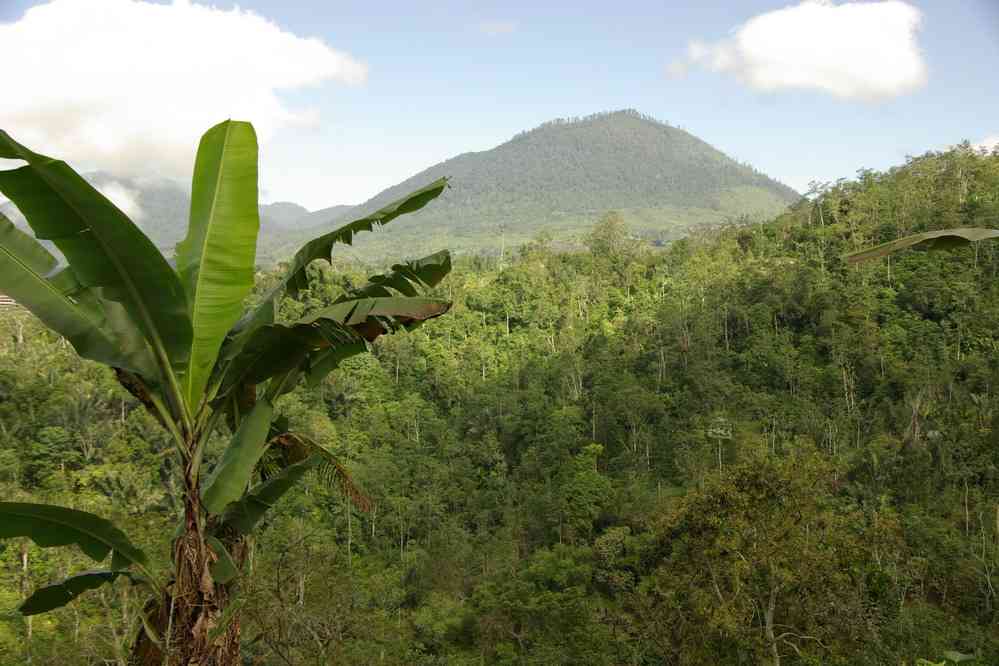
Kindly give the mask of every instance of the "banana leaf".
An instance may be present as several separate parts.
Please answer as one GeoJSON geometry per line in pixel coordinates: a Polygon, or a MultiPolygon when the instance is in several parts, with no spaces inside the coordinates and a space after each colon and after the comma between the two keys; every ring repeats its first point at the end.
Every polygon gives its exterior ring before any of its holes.
{"type": "Polygon", "coordinates": [[[77,574],[57,583],[40,588],[18,606],[17,611],[24,616],[29,616],[47,612],[66,605],[85,592],[111,583],[120,576],[125,576],[132,579],[133,583],[144,582],[142,578],[135,576],[127,570],[94,570],[77,574]]]}
{"type": "Polygon", "coordinates": [[[858,263],[886,256],[903,249],[923,245],[931,249],[940,249],[947,250],[965,246],[971,243],[999,237],[999,230],[983,228],[955,228],[928,232],[908,236],[866,249],[849,253],[843,255],[843,259],[849,263],[858,263]]]}
{"type": "Polygon", "coordinates": [[[310,456],[304,460],[290,465],[266,481],[256,485],[242,498],[229,506],[223,517],[223,525],[245,535],[251,534],[254,528],[269,509],[309,471],[317,467],[322,461],[321,456],[310,456]]]}
{"type": "Polygon", "coordinates": [[[201,139],[194,169],[190,219],[187,235],[177,246],[177,267],[188,301],[193,329],[193,339],[187,367],[183,380],[183,390],[190,406],[199,404],[223,341],[228,331],[241,316],[244,300],[253,288],[259,217],[257,183],[257,144],[255,132],[249,123],[226,121],[208,130],[201,139]]]}
{"type": "Polygon", "coordinates": [[[442,315],[450,309],[450,303],[439,299],[391,296],[343,301],[322,309],[290,325],[272,324],[258,329],[245,345],[242,353],[230,361],[217,395],[223,397],[236,387],[245,384],[257,384],[300,367],[316,352],[341,349],[338,357],[325,355],[315,357],[315,365],[337,363],[345,357],[366,350],[364,342],[373,340],[384,332],[442,315]]]}
{"type": "Polygon", "coordinates": [[[102,288],[101,297],[120,302],[152,348],[161,371],[166,372],[171,365],[182,367],[189,354],[192,332],[184,291],[177,275],[151,241],[111,202],[65,163],[33,152],[16,142],[5,132],[0,129],[0,157],[27,161],[24,167],[0,171],[0,190],[17,206],[38,239],[51,240],[66,258],[77,280],[85,288],[102,288]]]}
{"type": "Polygon", "coordinates": [[[67,339],[81,357],[130,370],[144,376],[156,376],[155,366],[148,347],[143,339],[134,335],[135,327],[122,317],[121,305],[101,300],[94,290],[83,288],[70,268],[59,269],[57,260],[47,249],[0,214],[0,289],[34,314],[47,326],[67,339]]]}
{"type": "Polygon", "coordinates": [[[210,535],[206,535],[206,542],[216,556],[216,561],[210,565],[210,573],[214,581],[220,584],[226,584],[232,581],[240,574],[240,570],[223,544],[215,537],[210,535]]]}
{"type": "Polygon", "coordinates": [[[202,502],[209,512],[220,515],[230,503],[239,500],[246,490],[252,475],[254,468],[266,449],[267,439],[274,407],[268,399],[258,400],[247,416],[242,420],[229,445],[205,482],[202,492],[202,502]]]}
{"type": "Polygon", "coordinates": [[[27,537],[43,548],[71,545],[75,544],[89,557],[97,562],[104,560],[110,552],[114,551],[113,568],[117,569],[126,564],[134,564],[144,568],[148,563],[144,553],[131,543],[124,533],[107,520],[86,512],[57,506],[27,503],[0,502],[0,538],[27,537]]]}
{"type": "Polygon", "coordinates": [[[392,266],[390,272],[370,277],[368,283],[339,297],[336,303],[363,298],[393,296],[398,294],[404,296],[417,296],[420,288],[430,288],[436,286],[450,273],[452,266],[450,253],[446,249],[422,258],[392,266]]]}
{"type": "Polygon", "coordinates": [[[238,354],[254,331],[263,326],[274,323],[278,299],[286,292],[293,297],[297,297],[300,291],[308,286],[306,267],[314,261],[321,259],[331,262],[333,246],[338,243],[352,244],[354,235],[360,232],[372,230],[376,227],[387,224],[401,215],[419,210],[441,194],[448,185],[447,178],[442,178],[388,205],[369,215],[353,221],[306,243],[297,251],[283,277],[264,297],[258,305],[243,316],[230,333],[225,356],[231,359],[238,354]]]}

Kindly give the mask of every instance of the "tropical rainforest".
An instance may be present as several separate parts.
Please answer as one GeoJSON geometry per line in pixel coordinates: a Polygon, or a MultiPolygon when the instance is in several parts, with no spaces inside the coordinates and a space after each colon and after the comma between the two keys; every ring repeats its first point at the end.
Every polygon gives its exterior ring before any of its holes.
{"type": "MultiPolygon", "coordinates": [[[[822,185],[769,222],[740,218],[659,246],[639,237],[622,214],[607,211],[570,252],[541,233],[515,250],[458,256],[450,274],[427,293],[454,304],[446,315],[375,341],[371,353],[350,357],[314,387],[299,385],[275,400],[293,428],[336,456],[335,474],[309,474],[277,503],[246,542],[245,564],[238,580],[242,657],[245,664],[607,664],[999,664],[999,247],[984,241],[945,253],[915,248],[853,267],[842,255],[917,232],[958,227],[999,227],[999,153],[987,155],[966,145],[910,159],[898,168],[822,185]]],[[[11,502],[56,504],[103,516],[122,528],[161,570],[170,566],[169,541],[185,504],[169,434],[105,367],[83,359],[23,309],[0,310],[0,496],[11,502]]],[[[124,575],[45,615],[12,614],[0,622],[0,664],[126,664],[143,624],[145,595],[124,575]]],[[[80,550],[42,548],[26,538],[0,540],[0,610],[13,609],[36,589],[93,566],[80,550]]],[[[384,267],[334,259],[311,265],[309,288],[280,304],[280,322],[333,306],[384,267]]],[[[265,300],[286,267],[260,270],[249,302],[265,300]]],[[[222,460],[229,434],[223,423],[203,451],[208,463],[222,460]]]]}

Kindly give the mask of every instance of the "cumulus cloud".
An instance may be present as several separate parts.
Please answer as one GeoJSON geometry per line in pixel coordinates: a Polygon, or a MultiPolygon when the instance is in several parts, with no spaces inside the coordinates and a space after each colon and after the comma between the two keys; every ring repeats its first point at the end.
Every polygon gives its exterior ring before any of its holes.
{"type": "Polygon", "coordinates": [[[979,150],[983,150],[987,152],[990,152],[999,148],[999,134],[989,136],[974,145],[973,147],[979,150]]]}
{"type": "Polygon", "coordinates": [[[901,0],[838,3],[831,0],[805,0],[799,4],[758,15],[734,29],[728,38],[713,42],[690,41],[685,57],[672,63],[666,70],[671,77],[683,76],[690,67],[699,66],[712,71],[733,74],[752,89],[769,92],[791,89],[818,90],[847,100],[880,101],[912,92],[926,85],[927,71],[917,40],[922,18],[920,10],[901,0]]]}
{"type": "MultiPolygon", "coordinates": [[[[135,189],[115,180],[111,180],[93,185],[109,199],[133,221],[140,222],[145,218],[145,212],[139,201],[140,193],[135,189]]],[[[17,168],[24,165],[24,162],[11,160],[0,160],[0,169],[9,168],[17,168]]],[[[23,217],[17,209],[11,205],[2,212],[14,217],[17,222],[24,222],[23,217]]],[[[0,206],[9,203],[9,199],[0,194],[0,206]]]]}
{"type": "Polygon", "coordinates": [[[253,121],[262,143],[283,127],[314,124],[318,114],[312,109],[292,109],[280,96],[281,92],[335,81],[350,84],[363,83],[367,74],[367,65],[319,40],[294,35],[255,13],[239,9],[223,10],[182,0],[163,5],[135,0],[55,0],[29,9],[18,21],[0,24],[0,61],[9,63],[4,72],[4,93],[0,98],[0,126],[34,150],[62,157],[84,168],[97,168],[121,174],[153,174],[189,178],[198,137],[208,126],[228,117],[253,121]]]}
{"type": "Polygon", "coordinates": [[[478,24],[479,31],[487,35],[492,37],[514,33],[517,29],[517,24],[512,21],[486,21],[478,24]]]}
{"type": "Polygon", "coordinates": [[[139,223],[145,216],[144,212],[138,200],[139,194],[138,192],[117,181],[111,181],[97,186],[97,189],[101,192],[132,220],[139,223]]]}

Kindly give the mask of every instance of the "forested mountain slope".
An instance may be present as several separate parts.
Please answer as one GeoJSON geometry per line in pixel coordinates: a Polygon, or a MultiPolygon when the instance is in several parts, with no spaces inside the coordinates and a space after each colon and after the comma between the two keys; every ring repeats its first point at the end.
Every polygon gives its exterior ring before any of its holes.
{"type": "MultiPolygon", "coordinates": [[[[245,654],[263,664],[774,664],[908,665],[967,654],[974,665],[999,663],[996,572],[999,568],[999,287],[999,244],[946,253],[908,251],[883,262],[849,269],[840,254],[926,228],[999,225],[999,160],[961,148],[832,185],[815,201],[801,201],[774,221],[694,234],[659,251],[635,241],[621,219],[610,216],[592,229],[581,252],[557,252],[541,237],[513,257],[465,257],[439,290],[456,301],[449,315],[402,337],[381,338],[373,354],[351,360],[314,390],[297,389],[278,406],[300,428],[337,452],[374,504],[365,514],[317,478],[284,499],[251,558],[256,573],[243,583],[245,654]]],[[[7,498],[68,503],[112,518],[148,550],[176,523],[177,499],[161,473],[168,441],[105,371],[76,357],[26,317],[6,312],[0,324],[0,494],[7,498]]],[[[38,620],[0,623],[0,662],[85,664],[111,659],[134,632],[142,600],[123,582],[38,620]]],[[[22,593],[80,567],[80,554],[0,541],[0,608],[11,608],[22,593]]],[[[367,274],[344,262],[327,271],[329,288],[307,295],[316,304],[329,301],[367,274]]]]}
{"type": "Polygon", "coordinates": [[[793,190],[734,160],[688,132],[630,110],[598,114],[580,119],[555,120],[518,135],[491,150],[466,153],[437,164],[383,192],[349,213],[359,214],[375,210],[413,190],[446,175],[452,179],[452,188],[434,205],[372,237],[357,240],[361,256],[377,257],[403,242],[417,254],[436,243],[447,242],[454,250],[498,251],[503,244],[519,244],[543,230],[560,241],[578,241],[588,227],[609,209],[619,210],[636,234],[651,240],[677,238],[691,228],[742,216],[758,221],[776,215],[799,197],[793,190]]]}
{"type": "MultiPolygon", "coordinates": [[[[396,256],[400,243],[414,256],[422,256],[441,244],[459,252],[495,252],[527,241],[543,230],[562,245],[577,245],[585,230],[609,209],[619,210],[636,234],[650,241],[678,238],[693,228],[739,218],[759,221],[778,214],[799,197],[793,190],[730,158],[689,133],[629,110],[570,120],[553,121],[519,135],[494,149],[461,155],[427,169],[358,206],[336,205],[312,212],[290,201],[260,206],[261,228],[258,244],[258,262],[264,267],[291,256],[303,240],[342,224],[349,216],[360,217],[442,176],[451,177],[451,189],[433,206],[359,241],[347,255],[370,261],[396,256]]],[[[186,231],[190,195],[180,184],[164,179],[123,178],[96,171],[86,177],[120,205],[159,247],[170,253],[186,231]]],[[[22,220],[10,203],[0,205],[0,210],[16,222],[22,220]]]]}
{"type": "MultiPolygon", "coordinates": [[[[651,241],[679,238],[690,229],[734,219],[764,220],[779,213],[799,197],[793,190],[730,158],[689,133],[633,111],[616,111],[573,120],[556,120],[519,135],[492,150],[463,154],[426,169],[358,206],[337,205],[312,212],[290,201],[260,206],[261,230],[258,245],[258,262],[265,267],[291,256],[303,240],[337,227],[351,216],[360,217],[444,175],[451,178],[451,188],[435,205],[358,242],[347,254],[370,262],[393,256],[401,243],[414,257],[429,253],[431,247],[445,245],[458,252],[493,252],[525,242],[543,229],[561,245],[578,247],[582,235],[599,217],[612,208],[624,216],[634,234],[651,241]]],[[[158,246],[170,252],[186,231],[190,194],[177,183],[162,179],[120,178],[100,171],[86,175],[91,182],[123,207],[158,246]]],[[[17,223],[21,218],[10,204],[2,204],[0,210],[17,223]]]]}

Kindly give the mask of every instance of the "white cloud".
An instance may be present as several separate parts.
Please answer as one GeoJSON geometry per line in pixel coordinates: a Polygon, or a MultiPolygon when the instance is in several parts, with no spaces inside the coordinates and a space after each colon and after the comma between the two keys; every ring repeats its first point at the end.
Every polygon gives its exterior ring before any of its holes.
{"type": "Polygon", "coordinates": [[[478,24],[479,31],[487,35],[492,37],[514,33],[518,27],[517,23],[512,21],[486,21],[478,24]]]}
{"type": "Polygon", "coordinates": [[[82,168],[98,168],[120,174],[152,174],[189,179],[198,138],[207,127],[229,117],[253,121],[262,144],[282,128],[316,123],[316,111],[290,108],[280,97],[280,92],[335,81],[356,85],[366,80],[367,65],[317,39],[300,38],[254,13],[237,8],[228,11],[181,0],[166,5],[136,0],[54,0],[30,9],[17,22],[0,24],[0,61],[9,63],[4,72],[4,93],[0,98],[0,127],[34,150],[64,158],[82,168]]]}
{"type": "Polygon", "coordinates": [[[138,201],[138,192],[116,181],[110,181],[96,187],[101,192],[109,199],[134,222],[138,222],[142,220],[145,215],[141,206],[138,201]]]}
{"type": "Polygon", "coordinates": [[[819,90],[843,99],[878,101],[912,92],[926,85],[928,72],[916,40],[923,15],[914,6],[901,0],[838,3],[831,0],[805,0],[799,4],[758,15],[734,29],[730,37],[713,43],[690,41],[686,56],[670,65],[667,72],[674,77],[684,74],[689,67],[696,65],[718,72],[733,74],[752,89],[769,92],[790,89],[819,90]]]}
{"type": "Polygon", "coordinates": [[[988,152],[990,152],[999,148],[999,134],[995,135],[992,135],[973,145],[974,148],[988,152]]]}

